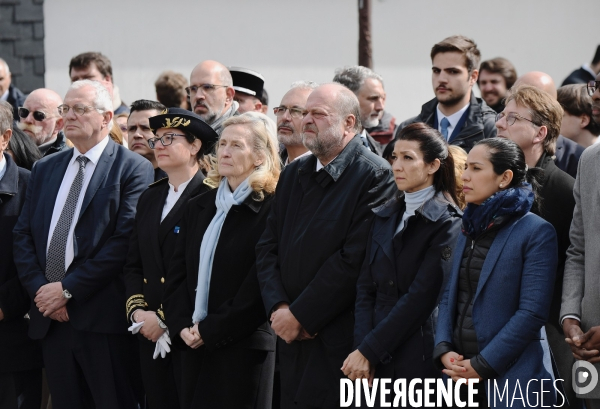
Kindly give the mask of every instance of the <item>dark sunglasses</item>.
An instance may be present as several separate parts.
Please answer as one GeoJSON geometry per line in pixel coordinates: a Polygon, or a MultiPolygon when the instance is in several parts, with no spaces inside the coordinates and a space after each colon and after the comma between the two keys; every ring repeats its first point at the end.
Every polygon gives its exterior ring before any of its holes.
{"type": "MultiPolygon", "coordinates": [[[[41,111],[33,111],[32,114],[33,114],[33,118],[37,121],[41,121],[45,120],[48,116],[47,114],[41,111]]],[[[21,118],[26,119],[29,115],[31,111],[28,109],[23,107],[19,107],[18,109],[18,113],[21,118]]]]}

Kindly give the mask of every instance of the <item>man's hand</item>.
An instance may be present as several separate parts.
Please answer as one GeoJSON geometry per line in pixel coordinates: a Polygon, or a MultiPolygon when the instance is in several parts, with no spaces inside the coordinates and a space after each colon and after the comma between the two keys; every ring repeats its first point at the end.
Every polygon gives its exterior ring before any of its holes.
{"type": "Polygon", "coordinates": [[[199,347],[204,344],[204,343],[199,333],[198,328],[197,322],[192,328],[185,328],[180,332],[180,336],[189,347],[193,349],[197,349],[199,347]]]}
{"type": "Polygon", "coordinates": [[[59,322],[65,322],[69,321],[69,318],[66,306],[64,306],[53,312],[50,316],[50,318],[59,322]]]}
{"type": "Polygon", "coordinates": [[[1,322],[4,318],[4,314],[1,308],[0,311],[0,320],[1,322]]]}
{"type": "Polygon", "coordinates": [[[301,328],[300,332],[297,338],[296,337],[296,341],[301,341],[310,340],[315,338],[317,334],[311,336],[304,328],[301,328]]]}
{"type": "Polygon", "coordinates": [[[597,333],[600,327],[592,327],[585,335],[580,327],[580,323],[577,319],[566,318],[563,322],[563,329],[565,336],[565,341],[570,345],[574,358],[581,360],[588,360],[591,362],[600,362],[599,352],[598,349],[592,348],[588,348],[594,342],[598,345],[598,335],[597,333]],[[587,342],[593,338],[595,341],[587,342]],[[594,333],[597,336],[593,337],[594,333]]]}
{"type": "Polygon", "coordinates": [[[66,305],[68,300],[62,294],[63,290],[61,282],[55,282],[44,285],[36,292],[36,296],[34,300],[36,306],[43,315],[47,317],[60,308],[66,305]]]}
{"type": "Polygon", "coordinates": [[[140,328],[140,332],[144,337],[153,342],[156,342],[163,334],[166,331],[158,325],[157,315],[154,311],[150,311],[138,310],[135,314],[135,318],[136,322],[144,322],[144,325],[140,328]]]}
{"type": "Polygon", "coordinates": [[[296,319],[290,310],[288,304],[281,304],[277,310],[273,312],[270,319],[272,328],[279,337],[283,339],[286,343],[290,343],[297,339],[300,333],[302,326],[296,319]]]}
{"type": "Polygon", "coordinates": [[[372,387],[372,382],[374,378],[374,367],[364,356],[361,352],[357,349],[348,356],[345,360],[341,369],[342,371],[349,379],[353,381],[356,379],[369,379],[369,386],[372,387]]]}

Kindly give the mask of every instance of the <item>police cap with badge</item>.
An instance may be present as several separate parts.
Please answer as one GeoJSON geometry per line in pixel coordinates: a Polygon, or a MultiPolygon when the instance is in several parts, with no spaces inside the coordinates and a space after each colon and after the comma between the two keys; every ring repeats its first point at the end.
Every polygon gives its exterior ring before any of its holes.
{"type": "Polygon", "coordinates": [[[260,100],[262,96],[264,84],[264,77],[259,73],[249,69],[238,67],[229,67],[233,82],[233,87],[236,92],[241,92],[255,97],[260,100]]]}
{"type": "Polygon", "coordinates": [[[211,151],[219,137],[212,127],[205,122],[196,113],[180,108],[167,108],[155,116],[149,118],[150,127],[154,133],[161,128],[169,128],[178,129],[193,136],[202,142],[201,152],[206,153],[211,151]]]}

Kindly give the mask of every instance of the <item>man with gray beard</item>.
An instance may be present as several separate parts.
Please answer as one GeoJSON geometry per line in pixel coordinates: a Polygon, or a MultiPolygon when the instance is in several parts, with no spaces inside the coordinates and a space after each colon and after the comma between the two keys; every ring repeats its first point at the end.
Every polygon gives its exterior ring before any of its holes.
{"type": "Polygon", "coordinates": [[[238,102],[234,101],[235,89],[234,91],[232,77],[228,69],[222,64],[216,61],[207,60],[200,63],[193,69],[190,78],[190,86],[186,87],[186,91],[189,97],[192,109],[197,114],[220,135],[223,128],[222,125],[225,120],[238,114],[237,110],[239,106],[238,102]]]}
{"type": "Polygon", "coordinates": [[[311,154],[302,142],[301,125],[306,104],[307,98],[318,85],[311,81],[297,81],[292,84],[290,88],[281,100],[281,104],[273,109],[277,119],[277,135],[279,142],[285,147],[280,153],[283,164],[286,166],[296,159],[311,154]]]}
{"type": "Polygon", "coordinates": [[[308,96],[302,127],[302,142],[313,153],[290,163],[282,172],[265,231],[257,246],[256,268],[264,304],[273,329],[278,336],[281,380],[281,408],[310,409],[340,407],[339,380],[344,377],[341,368],[344,360],[352,349],[353,315],[357,278],[365,255],[368,234],[374,214],[371,210],[393,196],[397,190],[389,164],[366,148],[357,134],[361,130],[359,102],[352,92],[340,84],[326,84],[318,87],[308,96]]]}
{"type": "Polygon", "coordinates": [[[17,126],[27,134],[37,146],[43,156],[47,156],[51,154],[65,150],[69,148],[66,144],[66,139],[62,131],[64,120],[58,113],[58,108],[63,102],[61,97],[55,92],[49,89],[41,88],[32,91],[18,110],[20,121],[17,126]]]}

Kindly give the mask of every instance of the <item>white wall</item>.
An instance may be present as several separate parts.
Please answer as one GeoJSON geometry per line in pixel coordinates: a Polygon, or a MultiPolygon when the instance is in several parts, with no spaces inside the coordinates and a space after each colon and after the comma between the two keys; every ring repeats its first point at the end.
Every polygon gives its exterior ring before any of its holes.
{"type": "MultiPolygon", "coordinates": [[[[154,82],[162,70],[171,69],[188,76],[195,64],[206,59],[215,59],[227,65],[251,68],[264,74],[272,105],[276,106],[292,81],[303,79],[323,82],[330,81],[336,68],[357,63],[358,25],[357,0],[181,0],[175,1],[105,0],[100,2],[85,0],[52,0],[44,2],[45,21],[46,85],[64,95],[69,84],[68,65],[71,57],[84,51],[101,51],[112,60],[115,82],[120,88],[123,100],[128,103],[141,98],[155,99],[154,82]]],[[[559,85],[570,72],[585,62],[589,63],[600,40],[600,6],[597,0],[566,1],[562,0],[449,1],[437,0],[373,0],[372,26],[374,69],[383,75],[388,96],[387,109],[401,120],[418,113],[421,105],[432,97],[429,52],[434,43],[452,34],[463,34],[476,39],[484,60],[502,55],[514,63],[519,73],[536,70],[548,72],[559,85]]]]}

